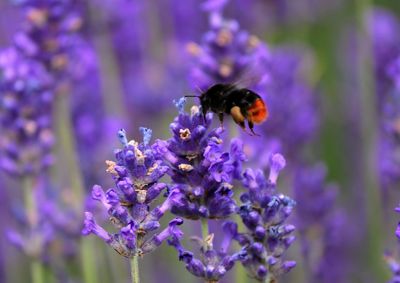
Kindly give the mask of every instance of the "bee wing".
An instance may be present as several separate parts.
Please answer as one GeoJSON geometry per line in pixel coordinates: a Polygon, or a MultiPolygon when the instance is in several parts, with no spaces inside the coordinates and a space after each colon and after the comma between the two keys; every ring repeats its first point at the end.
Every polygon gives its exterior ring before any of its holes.
{"type": "Polygon", "coordinates": [[[268,60],[264,55],[258,60],[251,59],[251,62],[247,63],[245,67],[241,70],[237,78],[232,84],[238,87],[243,88],[257,89],[259,87],[265,84],[269,80],[268,71],[268,60]]]}

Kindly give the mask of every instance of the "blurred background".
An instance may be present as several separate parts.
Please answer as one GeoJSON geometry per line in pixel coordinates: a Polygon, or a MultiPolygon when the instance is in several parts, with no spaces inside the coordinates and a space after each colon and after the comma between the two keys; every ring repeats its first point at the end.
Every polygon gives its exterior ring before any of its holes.
{"type": "MultiPolygon", "coordinates": [[[[113,186],[113,180],[105,171],[104,160],[114,160],[113,150],[119,146],[116,132],[124,127],[131,139],[141,140],[139,126],[153,129],[153,140],[171,137],[169,127],[177,113],[173,101],[185,95],[197,95],[215,82],[236,82],[257,91],[268,105],[271,118],[254,129],[262,137],[252,137],[242,132],[229,117],[225,119],[225,138],[241,137],[248,157],[247,166],[267,170],[267,160],[271,152],[281,152],[287,160],[287,169],[281,174],[279,190],[296,200],[297,205],[291,221],[297,228],[296,240],[286,256],[297,261],[297,267],[278,282],[388,282],[399,270],[396,259],[398,246],[394,232],[399,218],[394,211],[399,201],[400,157],[400,2],[391,0],[233,0],[229,1],[175,0],[119,0],[83,1],[63,0],[51,24],[46,23],[37,8],[46,7],[57,0],[0,0],[0,113],[1,117],[0,140],[0,247],[0,282],[31,282],[29,270],[30,258],[41,246],[41,257],[47,268],[46,282],[86,282],[81,266],[86,255],[80,247],[82,241],[90,242],[97,282],[129,282],[129,263],[96,237],[80,238],[84,207],[96,210],[106,223],[106,216],[90,200],[90,191],[95,183],[107,188],[113,186]],[[44,170],[48,173],[34,181],[46,188],[38,196],[46,199],[40,210],[49,222],[37,231],[29,231],[27,217],[23,211],[28,176],[44,170]],[[28,107],[42,129],[35,141],[25,135],[21,141],[21,127],[35,132],[37,126],[18,120],[13,109],[18,102],[28,107]],[[19,91],[16,82],[32,79],[33,88],[42,94],[34,101],[25,97],[15,100],[10,93],[19,91]],[[22,52],[31,60],[40,62],[50,77],[39,67],[30,63],[23,66],[15,50],[22,52]],[[218,22],[221,16],[231,24],[222,34],[218,22]]],[[[178,261],[176,251],[166,245],[140,260],[141,282],[202,282],[186,271],[183,263],[178,261]]],[[[242,267],[237,264],[221,282],[257,282],[247,276],[242,267]]],[[[195,221],[187,221],[183,228],[187,235],[200,234],[200,228],[195,221]]],[[[199,102],[188,99],[186,109],[199,102]]]]}

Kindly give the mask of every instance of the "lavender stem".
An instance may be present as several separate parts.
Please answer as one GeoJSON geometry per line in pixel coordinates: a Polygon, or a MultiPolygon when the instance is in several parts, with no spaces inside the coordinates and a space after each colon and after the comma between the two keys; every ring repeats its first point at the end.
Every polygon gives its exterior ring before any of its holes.
{"type": "Polygon", "coordinates": [[[132,283],[140,283],[139,272],[138,260],[138,256],[136,254],[130,261],[131,275],[132,283]]]}
{"type": "Polygon", "coordinates": [[[32,282],[35,283],[40,283],[45,282],[44,279],[44,271],[43,266],[39,259],[33,259],[31,266],[32,282]]]}
{"type": "Polygon", "coordinates": [[[111,32],[106,24],[107,18],[106,20],[107,15],[98,10],[91,1],[88,1],[90,24],[94,25],[103,32],[94,37],[94,45],[96,50],[99,55],[99,65],[101,81],[101,91],[103,103],[105,107],[105,111],[108,116],[119,117],[117,118],[124,119],[127,115],[126,110],[124,107],[124,92],[121,83],[120,77],[121,77],[115,52],[112,45],[111,32]]]}
{"type": "MultiPolygon", "coordinates": [[[[38,216],[37,205],[35,197],[35,193],[36,187],[35,188],[33,177],[27,175],[23,177],[22,183],[23,183],[25,205],[28,222],[32,230],[37,224],[38,216]]],[[[41,283],[45,282],[44,279],[44,268],[40,260],[39,255],[36,257],[32,258],[31,265],[31,275],[33,283],[41,283]]]]}
{"type": "MultiPolygon", "coordinates": [[[[203,242],[204,240],[205,242],[209,234],[209,230],[208,219],[204,218],[201,218],[201,230],[203,242]]],[[[213,283],[216,281],[212,281],[206,280],[205,283],[213,283]]],[[[205,243],[204,244],[205,246],[205,243]]]]}
{"type": "Polygon", "coordinates": [[[201,228],[202,236],[203,240],[205,240],[209,234],[209,232],[208,219],[204,218],[202,218],[201,221],[201,228]]]}
{"type": "MultiPolygon", "coordinates": [[[[72,128],[69,108],[68,93],[62,92],[57,95],[55,111],[56,126],[58,142],[57,149],[57,156],[64,161],[63,173],[57,171],[57,173],[67,177],[70,185],[77,200],[77,205],[76,209],[79,210],[83,209],[84,199],[83,179],[81,174],[77,155],[76,155],[74,135],[72,128]],[[66,175],[65,172],[69,172],[66,175]]],[[[94,249],[93,244],[89,241],[82,239],[81,242],[81,247],[80,251],[82,260],[83,275],[85,283],[94,283],[98,282],[96,273],[95,262],[94,263],[96,257],[93,254],[94,249]]]]}
{"type": "Polygon", "coordinates": [[[375,90],[374,72],[372,59],[372,48],[367,19],[367,14],[371,7],[371,0],[356,0],[356,12],[359,34],[358,44],[359,48],[358,57],[358,78],[360,87],[361,119],[361,126],[363,145],[363,160],[362,164],[364,165],[363,185],[366,191],[366,212],[368,221],[367,226],[367,243],[368,249],[366,249],[369,267],[373,269],[378,281],[382,281],[385,273],[383,269],[383,263],[379,255],[382,250],[382,235],[377,231],[381,231],[380,197],[376,164],[377,120],[375,90]]]}

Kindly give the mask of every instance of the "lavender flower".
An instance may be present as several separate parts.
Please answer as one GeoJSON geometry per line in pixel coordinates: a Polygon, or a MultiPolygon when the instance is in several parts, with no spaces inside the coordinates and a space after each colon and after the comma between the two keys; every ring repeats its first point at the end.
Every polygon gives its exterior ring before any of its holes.
{"type": "MultiPolygon", "coordinates": [[[[302,70],[305,65],[307,54],[303,51],[297,50],[294,48],[278,48],[271,53],[269,68],[266,70],[269,74],[269,80],[264,89],[265,95],[264,100],[269,109],[270,115],[269,120],[258,127],[258,133],[269,138],[271,144],[274,141],[281,146],[280,151],[294,163],[301,158],[303,148],[314,138],[319,126],[319,118],[317,108],[316,93],[303,77],[302,70]]],[[[271,149],[261,147],[247,137],[246,141],[250,143],[253,150],[258,155],[262,152],[268,153],[271,149]]]]}
{"type": "Polygon", "coordinates": [[[267,75],[263,72],[266,64],[268,63],[269,53],[267,46],[261,43],[257,37],[249,34],[245,31],[241,30],[238,23],[234,20],[229,20],[222,17],[222,8],[230,1],[209,1],[204,4],[204,9],[210,13],[210,30],[203,37],[201,44],[191,43],[187,44],[187,49],[193,58],[193,65],[190,74],[190,82],[194,88],[205,90],[215,83],[238,83],[251,84],[254,88],[268,79],[267,75]],[[248,76],[255,77],[257,81],[241,81],[247,79],[248,76]]]}
{"type": "MultiPolygon", "coordinates": [[[[390,252],[386,252],[384,256],[384,258],[389,268],[392,273],[392,278],[386,283],[396,283],[400,282],[400,262],[398,258],[399,257],[396,257],[395,253],[390,252]]],[[[400,223],[399,223],[396,228],[395,235],[396,236],[398,241],[400,241],[400,223]]],[[[395,208],[395,212],[400,213],[400,206],[399,206],[395,208]]],[[[397,245],[399,244],[398,242],[397,245]]]]}
{"type": "Polygon", "coordinates": [[[301,234],[315,225],[323,225],[330,218],[330,214],[335,208],[335,204],[337,193],[337,187],[332,184],[325,185],[326,169],[323,164],[319,164],[313,167],[306,167],[298,168],[294,177],[294,194],[297,204],[296,214],[298,218],[298,229],[301,234]]]}
{"type": "Polygon", "coordinates": [[[167,172],[168,168],[164,166],[148,143],[151,136],[151,130],[142,128],[143,142],[128,141],[124,130],[118,131],[118,136],[123,148],[115,151],[116,161],[105,161],[108,167],[107,172],[111,174],[116,185],[105,192],[100,186],[95,185],[92,190],[92,198],[102,203],[110,216],[110,220],[119,231],[112,235],[96,223],[91,212],[85,212],[84,228],[81,232],[85,235],[94,234],[101,238],[121,255],[130,258],[152,252],[166,239],[172,235],[179,238],[182,234],[176,226],[182,224],[182,220],[177,218],[169,222],[169,226],[159,233],[153,233],[160,228],[159,220],[172,205],[180,199],[178,190],[171,190],[167,199],[160,205],[150,211],[150,205],[168,185],[158,181],[167,172]]]}
{"type": "Polygon", "coordinates": [[[236,203],[233,198],[232,181],[239,176],[238,171],[244,158],[241,144],[239,140],[232,140],[230,153],[224,151],[221,137],[222,129],[209,130],[213,114],[207,114],[205,119],[197,106],[193,106],[190,114],[183,111],[184,101],[183,99],[176,103],[181,111],[170,126],[173,137],[166,141],[158,140],[153,147],[169,166],[169,173],[173,182],[171,189],[180,192],[181,196],[180,200],[172,205],[171,212],[182,217],[195,220],[202,218],[213,219],[224,219],[236,211],[236,203]]]}
{"type": "Polygon", "coordinates": [[[301,249],[305,268],[308,270],[308,282],[344,282],[348,277],[351,264],[351,253],[352,233],[352,229],[349,229],[350,224],[348,220],[349,216],[339,209],[337,203],[337,188],[334,184],[325,184],[326,168],[322,163],[312,167],[303,167],[296,170],[294,178],[294,195],[297,203],[296,216],[296,225],[300,235],[301,249]],[[314,246],[321,246],[321,251],[315,250],[314,246]]]}
{"type": "Polygon", "coordinates": [[[400,44],[400,38],[396,32],[399,26],[399,22],[390,12],[380,9],[376,9],[370,13],[370,27],[373,41],[374,55],[374,63],[376,80],[377,110],[379,118],[379,130],[378,153],[379,154],[378,163],[380,174],[380,181],[383,189],[387,189],[400,181],[400,159],[397,153],[400,145],[399,138],[399,101],[400,96],[399,81],[399,72],[400,44]]]}
{"type": "Polygon", "coordinates": [[[47,70],[60,78],[69,71],[70,65],[70,58],[76,50],[76,46],[80,44],[81,40],[79,33],[83,23],[80,13],[80,8],[77,1],[69,0],[65,1],[59,0],[46,1],[26,0],[17,2],[25,11],[26,24],[21,32],[17,33],[14,39],[15,46],[21,50],[26,56],[34,59],[44,64],[47,70]]]}
{"type": "Polygon", "coordinates": [[[210,234],[203,240],[199,238],[192,238],[200,247],[200,259],[196,258],[194,254],[183,247],[178,237],[173,237],[167,242],[171,245],[178,251],[179,256],[179,260],[184,262],[187,270],[192,274],[197,277],[203,278],[207,282],[217,282],[233,267],[235,262],[243,259],[246,254],[244,250],[231,254],[227,253],[237,229],[236,223],[226,222],[223,227],[224,235],[220,250],[215,250],[213,244],[214,234],[210,234]]]}
{"type": "Polygon", "coordinates": [[[250,276],[262,282],[275,282],[279,276],[290,271],[297,264],[293,261],[285,261],[284,258],[285,253],[295,239],[294,232],[296,226],[285,223],[292,211],[295,203],[292,199],[281,194],[276,194],[276,184],[279,173],[284,167],[286,162],[282,155],[278,154],[274,154],[271,158],[270,163],[270,172],[268,180],[265,178],[261,170],[257,170],[247,169],[244,174],[243,181],[244,186],[249,190],[246,193],[242,194],[241,199],[243,203],[240,207],[239,214],[243,222],[247,229],[245,233],[234,232],[235,238],[246,251],[246,256],[242,259],[242,263],[247,270],[250,276]]]}
{"type": "Polygon", "coordinates": [[[14,176],[20,176],[28,174],[37,174],[49,166],[52,162],[51,150],[53,143],[52,121],[51,116],[53,98],[52,79],[40,63],[26,58],[17,48],[10,48],[0,52],[0,121],[2,130],[2,134],[0,138],[0,145],[2,153],[0,162],[2,169],[14,176]]]}
{"type": "Polygon", "coordinates": [[[51,243],[54,239],[54,232],[53,227],[46,222],[45,218],[41,217],[39,222],[34,229],[20,233],[13,229],[8,229],[6,232],[6,236],[12,245],[13,245],[26,255],[32,258],[39,258],[43,261],[48,256],[47,252],[49,247],[51,243]]]}

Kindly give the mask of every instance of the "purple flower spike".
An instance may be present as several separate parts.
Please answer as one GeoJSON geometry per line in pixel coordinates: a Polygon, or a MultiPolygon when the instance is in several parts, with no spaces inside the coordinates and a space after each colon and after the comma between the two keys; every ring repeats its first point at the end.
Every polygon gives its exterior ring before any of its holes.
{"type": "Polygon", "coordinates": [[[200,218],[217,219],[223,219],[228,217],[236,211],[236,203],[233,197],[233,179],[242,177],[237,171],[241,170],[241,165],[245,158],[240,140],[232,142],[232,155],[223,150],[223,141],[220,134],[220,129],[209,130],[212,115],[207,115],[205,120],[197,106],[193,106],[190,114],[181,111],[170,126],[173,137],[166,141],[157,141],[155,149],[169,167],[168,173],[174,183],[171,189],[177,192],[171,207],[172,213],[182,217],[195,220],[200,218]]]}
{"type": "MultiPolygon", "coordinates": [[[[385,260],[392,274],[392,278],[386,283],[395,283],[399,282],[400,278],[400,262],[399,258],[395,256],[398,253],[390,252],[385,252],[384,257],[385,260]]],[[[400,240],[400,224],[399,222],[396,229],[395,234],[398,240],[400,240]]],[[[394,209],[398,214],[400,210],[400,206],[399,206],[394,209]]],[[[398,244],[400,243],[399,241],[398,244]]]]}
{"type": "Polygon", "coordinates": [[[143,142],[129,141],[126,136],[126,132],[122,129],[118,131],[118,137],[124,148],[115,151],[116,161],[106,161],[107,172],[112,175],[116,187],[108,189],[106,194],[98,184],[93,187],[92,194],[93,199],[101,202],[109,215],[112,223],[120,231],[112,235],[95,223],[92,213],[87,212],[82,233],[86,235],[93,233],[102,239],[121,255],[129,258],[151,252],[157,248],[163,241],[171,235],[178,236],[181,232],[176,226],[181,224],[183,220],[174,220],[162,233],[154,234],[160,227],[159,219],[175,204],[180,201],[180,191],[172,190],[168,197],[161,206],[151,209],[150,205],[168,185],[159,182],[168,169],[159,158],[159,153],[154,151],[154,146],[149,145],[152,130],[144,128],[140,128],[143,134],[143,142]]]}
{"type": "Polygon", "coordinates": [[[93,214],[89,212],[85,212],[84,227],[82,231],[83,236],[84,235],[88,235],[92,233],[96,235],[108,243],[111,241],[112,237],[101,227],[96,223],[93,217],[93,214]]]}
{"type": "Polygon", "coordinates": [[[0,138],[0,162],[2,169],[13,176],[32,175],[40,174],[44,170],[48,168],[52,163],[51,151],[54,140],[52,129],[52,122],[51,118],[53,98],[54,94],[52,77],[40,63],[26,57],[15,47],[0,51],[0,87],[0,125],[2,134],[0,138]]]}
{"type": "Polygon", "coordinates": [[[295,262],[289,261],[284,261],[283,257],[286,251],[291,245],[296,237],[293,234],[296,226],[284,223],[290,215],[295,204],[293,200],[288,197],[281,194],[276,194],[276,181],[280,171],[285,167],[285,160],[281,154],[274,154],[271,158],[271,166],[269,180],[267,181],[261,171],[246,170],[242,182],[249,191],[240,196],[243,203],[240,207],[239,214],[248,231],[244,233],[234,232],[234,239],[243,247],[245,254],[241,261],[251,276],[260,281],[264,281],[267,277],[273,281],[283,274],[286,273],[295,266],[295,262]]]}
{"type": "Polygon", "coordinates": [[[277,178],[278,180],[279,173],[286,165],[286,161],[282,155],[280,154],[276,154],[272,155],[270,163],[270,170],[269,181],[274,184],[276,184],[277,178]]]}

